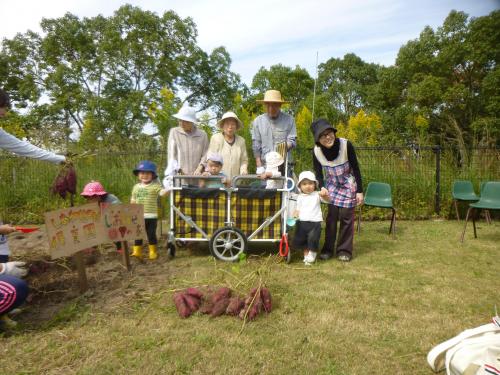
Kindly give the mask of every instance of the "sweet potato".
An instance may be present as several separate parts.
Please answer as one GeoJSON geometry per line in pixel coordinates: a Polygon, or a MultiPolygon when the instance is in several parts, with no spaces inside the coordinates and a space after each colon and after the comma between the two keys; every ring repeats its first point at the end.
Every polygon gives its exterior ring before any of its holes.
{"type": "Polygon", "coordinates": [[[225,313],[228,305],[229,303],[229,298],[222,298],[215,302],[214,304],[210,315],[213,317],[216,317],[221,315],[225,313]]]}
{"type": "Polygon", "coordinates": [[[240,312],[244,307],[245,303],[244,300],[237,296],[234,296],[230,298],[229,303],[226,309],[226,313],[227,315],[238,316],[240,312]]]}
{"type": "Polygon", "coordinates": [[[60,195],[65,200],[67,193],[74,194],[76,193],[76,189],[77,179],[76,172],[74,166],[70,163],[66,163],[61,169],[55,179],[51,187],[51,192],[55,195],[60,195]]]}
{"type": "Polygon", "coordinates": [[[184,293],[182,295],[186,304],[189,308],[191,313],[197,312],[200,306],[201,300],[188,294],[184,293]]]}
{"type": "Polygon", "coordinates": [[[188,288],[187,290],[186,288],[185,294],[195,297],[201,300],[203,298],[203,294],[199,289],[195,288],[188,288]]]}
{"type": "Polygon", "coordinates": [[[229,299],[231,296],[231,291],[229,288],[225,287],[221,287],[214,293],[212,297],[212,301],[214,304],[220,300],[223,299],[229,300],[229,299]]]}
{"type": "Polygon", "coordinates": [[[262,303],[262,299],[261,301],[260,297],[257,297],[254,302],[249,308],[249,311],[247,317],[250,320],[252,320],[256,318],[261,312],[263,308],[262,303]]]}
{"type": "Polygon", "coordinates": [[[266,313],[270,313],[272,309],[272,304],[271,295],[269,291],[266,287],[262,287],[260,291],[260,295],[262,300],[263,308],[266,313]]]}
{"type": "Polygon", "coordinates": [[[257,315],[261,312],[263,308],[263,304],[260,292],[257,294],[258,288],[253,288],[245,300],[245,304],[244,308],[240,312],[239,316],[241,319],[245,319],[251,320],[255,319],[257,315]]]}
{"type": "Polygon", "coordinates": [[[180,293],[176,293],[173,297],[174,302],[178,313],[181,318],[185,318],[189,317],[192,313],[185,301],[184,296],[180,293]]]}
{"type": "Polygon", "coordinates": [[[201,302],[201,306],[199,310],[202,314],[210,314],[213,308],[213,301],[212,303],[213,297],[213,291],[209,289],[205,294],[202,299],[201,302]]]}
{"type": "Polygon", "coordinates": [[[199,308],[200,313],[205,314],[211,314],[212,310],[214,305],[211,300],[204,299],[202,303],[200,309],[199,308]]]}
{"type": "Polygon", "coordinates": [[[66,185],[66,189],[70,194],[74,194],[76,193],[76,189],[77,179],[75,169],[73,165],[72,164],[68,164],[66,169],[65,176],[66,185]]]}

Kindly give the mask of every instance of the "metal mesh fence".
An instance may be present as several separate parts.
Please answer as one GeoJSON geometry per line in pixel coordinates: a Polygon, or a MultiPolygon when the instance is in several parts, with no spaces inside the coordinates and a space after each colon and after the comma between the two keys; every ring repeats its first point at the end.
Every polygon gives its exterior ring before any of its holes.
{"type": "MultiPolygon", "coordinates": [[[[460,164],[457,154],[454,150],[435,147],[423,147],[418,149],[394,147],[374,148],[356,148],[362,174],[364,189],[372,181],[385,182],[391,184],[394,204],[398,211],[398,218],[417,219],[435,216],[448,217],[450,213],[452,183],[456,180],[471,180],[478,194],[480,182],[500,180],[500,148],[476,149],[469,150],[467,159],[460,164]]],[[[44,212],[68,206],[69,202],[50,195],[49,188],[60,167],[47,163],[29,159],[2,155],[0,159],[0,216],[5,222],[28,223],[42,222],[44,212]]],[[[91,180],[99,180],[108,192],[115,194],[126,203],[129,199],[131,190],[136,181],[132,171],[138,161],[147,159],[156,162],[161,176],[166,165],[166,152],[147,153],[130,151],[122,153],[99,153],[77,159],[75,165],[78,177],[78,192],[91,180]]],[[[312,169],[312,149],[298,147],[295,153],[295,172],[312,169]]],[[[385,210],[371,209],[364,212],[367,217],[386,217],[389,213],[385,210]]],[[[79,195],[76,200],[76,205],[84,202],[79,195]]]]}
{"type": "MultiPolygon", "coordinates": [[[[393,203],[398,212],[398,218],[415,219],[429,218],[434,216],[449,217],[452,199],[451,195],[452,185],[455,180],[471,180],[478,195],[481,182],[500,180],[500,148],[477,148],[469,150],[468,159],[459,163],[459,157],[454,149],[427,146],[418,148],[398,147],[357,147],[356,151],[363,179],[363,185],[365,189],[369,182],[384,182],[390,184],[392,189],[393,203]]],[[[296,174],[303,170],[312,168],[312,149],[298,148],[295,168],[296,174]]],[[[390,211],[381,209],[371,209],[362,214],[371,217],[389,217],[390,211]]]]}

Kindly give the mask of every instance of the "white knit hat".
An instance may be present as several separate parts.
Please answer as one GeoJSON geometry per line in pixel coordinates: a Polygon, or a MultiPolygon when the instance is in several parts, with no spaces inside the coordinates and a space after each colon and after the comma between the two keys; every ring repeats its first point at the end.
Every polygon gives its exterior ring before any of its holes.
{"type": "Polygon", "coordinates": [[[197,124],[198,120],[196,117],[196,112],[193,108],[188,106],[185,106],[180,109],[178,113],[173,115],[175,118],[186,121],[197,124]]]}

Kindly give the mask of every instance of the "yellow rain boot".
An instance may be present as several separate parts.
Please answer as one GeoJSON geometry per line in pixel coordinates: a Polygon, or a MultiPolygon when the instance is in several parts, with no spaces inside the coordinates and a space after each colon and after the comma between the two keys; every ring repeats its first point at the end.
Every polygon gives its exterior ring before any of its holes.
{"type": "Polygon", "coordinates": [[[133,247],[133,251],[131,255],[132,256],[139,258],[143,257],[142,256],[142,246],[140,245],[134,245],[133,247]]]}
{"type": "Polygon", "coordinates": [[[149,251],[149,259],[152,260],[156,260],[158,258],[157,247],[156,245],[148,245],[149,251]]]}

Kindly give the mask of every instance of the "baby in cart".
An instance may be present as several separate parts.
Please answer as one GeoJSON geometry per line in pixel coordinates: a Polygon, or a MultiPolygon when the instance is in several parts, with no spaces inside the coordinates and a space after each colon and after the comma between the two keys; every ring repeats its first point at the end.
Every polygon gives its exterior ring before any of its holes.
{"type": "Polygon", "coordinates": [[[229,185],[225,174],[221,172],[223,165],[223,159],[221,155],[217,153],[208,153],[207,157],[207,161],[206,170],[201,176],[211,177],[217,176],[222,178],[220,179],[209,179],[200,181],[200,187],[213,188],[220,188],[229,185]]]}
{"type": "Polygon", "coordinates": [[[280,171],[279,172],[279,168],[284,162],[283,158],[276,150],[271,152],[267,153],[265,157],[266,165],[264,173],[258,175],[260,179],[266,179],[266,189],[277,189],[282,187],[282,181],[269,179],[275,177],[281,177],[282,175],[280,171]]]}

